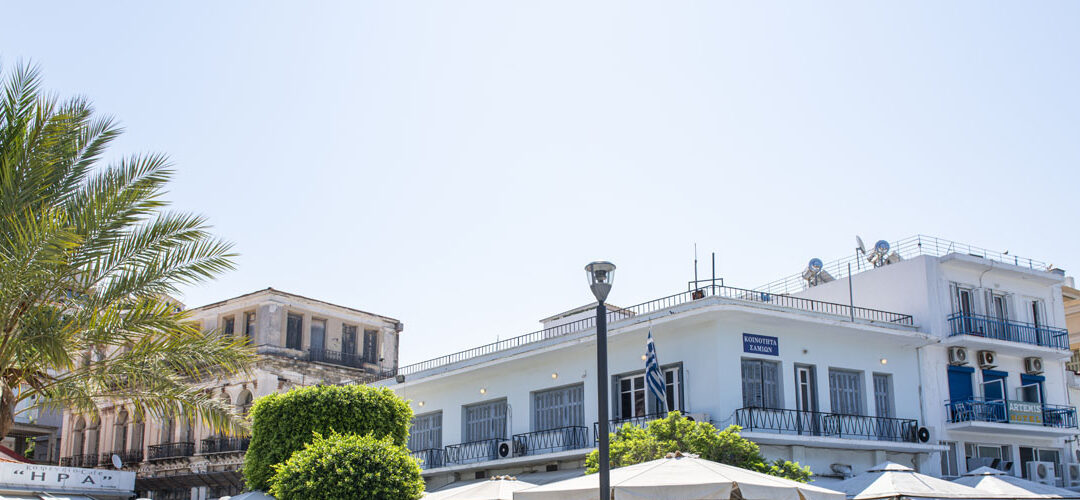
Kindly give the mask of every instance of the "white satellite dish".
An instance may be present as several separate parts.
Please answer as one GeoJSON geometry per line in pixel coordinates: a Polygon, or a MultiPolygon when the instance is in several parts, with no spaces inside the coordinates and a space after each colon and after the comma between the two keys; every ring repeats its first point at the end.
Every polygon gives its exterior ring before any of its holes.
{"type": "Polygon", "coordinates": [[[121,458],[118,454],[112,454],[111,459],[112,465],[117,469],[121,469],[123,466],[123,462],[121,458]]]}
{"type": "Polygon", "coordinates": [[[866,253],[866,249],[864,244],[860,236],[856,235],[856,241],[857,245],[856,250],[861,253],[865,255],[866,253]]]}

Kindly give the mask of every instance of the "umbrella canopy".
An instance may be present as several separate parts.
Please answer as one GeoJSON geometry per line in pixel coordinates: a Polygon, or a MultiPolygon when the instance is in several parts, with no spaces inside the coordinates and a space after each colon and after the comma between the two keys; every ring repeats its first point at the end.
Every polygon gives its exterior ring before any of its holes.
{"type": "Polygon", "coordinates": [[[848,498],[855,500],[863,500],[904,497],[915,498],[964,499],[979,498],[1002,498],[1002,496],[985,492],[960,484],[918,473],[911,468],[892,462],[885,462],[842,482],[838,487],[844,491],[848,498]]]}
{"type": "Polygon", "coordinates": [[[436,492],[426,494],[423,500],[512,500],[514,492],[536,486],[533,482],[520,481],[508,476],[494,477],[489,480],[474,481],[464,484],[440,490],[436,492]]]}
{"type": "MultiPolygon", "coordinates": [[[[737,491],[736,497],[748,500],[844,500],[843,493],[694,457],[677,455],[640,464],[613,469],[610,476],[614,498],[621,500],[646,500],[650,499],[679,500],[730,500],[737,491]]],[[[599,479],[597,473],[516,492],[513,500],[596,500],[599,496],[599,479]]]]}
{"type": "Polygon", "coordinates": [[[1080,493],[1069,490],[1031,481],[1010,475],[1003,471],[984,466],[968,473],[952,482],[968,486],[989,493],[1004,495],[1010,498],[1023,499],[1054,498],[1061,498],[1080,499],[1080,493]]]}

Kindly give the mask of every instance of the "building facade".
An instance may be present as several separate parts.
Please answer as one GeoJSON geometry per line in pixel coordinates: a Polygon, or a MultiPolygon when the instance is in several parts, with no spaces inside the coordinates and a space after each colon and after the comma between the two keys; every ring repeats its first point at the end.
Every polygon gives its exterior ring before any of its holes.
{"type": "MultiPolygon", "coordinates": [[[[216,330],[226,335],[244,336],[256,346],[257,362],[249,375],[200,381],[200,386],[246,413],[256,398],[296,387],[318,384],[366,383],[383,377],[397,368],[398,337],[404,326],[395,319],[269,288],[194,309],[190,315],[206,330],[216,330]]],[[[136,488],[142,496],[158,499],[201,500],[240,493],[243,487],[241,470],[248,439],[219,435],[216,431],[189,419],[135,415],[132,406],[120,401],[100,409],[97,416],[64,413],[60,465],[79,467],[112,467],[113,454],[119,457],[125,470],[137,472],[136,488]]]]}
{"type": "MultiPolygon", "coordinates": [[[[819,476],[844,477],[886,460],[908,464],[927,474],[952,477],[986,464],[1026,478],[1030,463],[1051,463],[1057,484],[1070,485],[1071,443],[1078,431],[1075,410],[1070,403],[1065,365],[1070,355],[1062,297],[1063,274],[1038,263],[923,236],[895,242],[886,252],[864,252],[755,289],[742,289],[711,283],[631,307],[609,310],[609,411],[613,419],[608,430],[626,423],[641,425],[667,407],[722,427],[740,425],[744,436],[758,443],[767,457],[797,460],[819,476]],[[644,380],[646,335],[652,332],[667,385],[666,403],[649,396],[644,380]]],[[[457,480],[581,467],[597,436],[595,336],[591,305],[546,318],[537,332],[400,368],[395,377],[377,381],[410,401],[416,415],[408,446],[422,463],[429,489],[457,480]]]]}

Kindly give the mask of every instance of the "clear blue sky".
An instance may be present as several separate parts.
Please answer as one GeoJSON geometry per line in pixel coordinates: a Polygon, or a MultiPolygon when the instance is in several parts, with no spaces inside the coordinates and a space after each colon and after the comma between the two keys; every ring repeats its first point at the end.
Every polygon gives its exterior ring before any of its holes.
{"type": "Polygon", "coordinates": [[[183,297],[191,307],[269,286],[403,319],[402,362],[407,363],[534,330],[539,318],[591,301],[582,265],[603,258],[619,265],[611,303],[627,305],[686,289],[695,241],[704,260],[715,249],[721,273],[730,285],[752,287],[801,270],[810,256],[831,259],[851,252],[855,233],[868,240],[931,234],[1047,261],[1080,275],[1077,217],[1080,147],[1080,2],[932,2],[579,2],[433,1],[339,2],[6,2],[0,52],[6,65],[28,58],[42,65],[48,87],[62,95],[85,94],[128,128],[111,153],[167,152],[178,169],[171,196],[178,208],[205,213],[241,254],[238,270],[183,297]]]}

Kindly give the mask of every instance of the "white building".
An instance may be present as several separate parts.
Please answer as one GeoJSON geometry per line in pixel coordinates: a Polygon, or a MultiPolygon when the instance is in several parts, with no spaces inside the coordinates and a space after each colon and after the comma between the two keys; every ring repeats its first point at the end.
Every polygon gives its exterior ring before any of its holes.
{"type": "MultiPolygon", "coordinates": [[[[986,463],[1024,476],[1027,461],[1066,462],[1066,440],[1077,433],[1075,410],[1069,405],[1064,366],[1069,354],[1061,298],[1062,276],[1037,263],[921,237],[901,241],[878,260],[876,269],[863,254],[824,267],[832,276],[811,273],[809,283],[799,275],[753,290],[710,284],[627,308],[611,308],[608,318],[611,426],[643,422],[660,407],[646,392],[643,376],[646,334],[652,331],[668,384],[669,406],[722,427],[738,423],[768,458],[795,459],[822,476],[857,473],[884,459],[909,464],[926,473],[953,475],[986,463]],[[850,261],[855,272],[851,288],[843,276],[850,261]],[[964,364],[955,359],[957,346],[968,349],[964,364]],[[1037,370],[1030,358],[1040,358],[1043,368],[1037,370]],[[981,350],[996,353],[991,364],[981,350]]],[[[597,434],[594,308],[586,306],[544,319],[540,331],[400,368],[396,378],[379,381],[410,401],[416,413],[409,448],[423,461],[430,488],[458,479],[580,467],[597,434]]]]}

